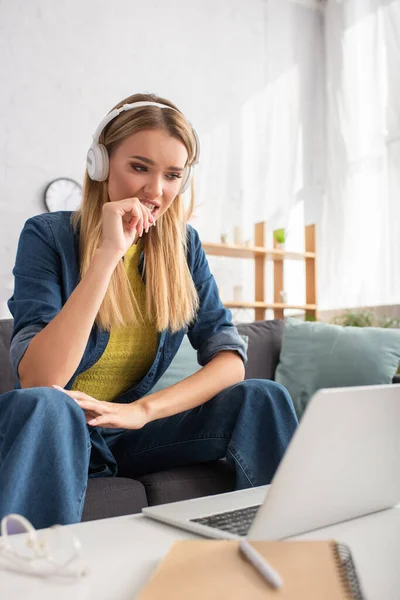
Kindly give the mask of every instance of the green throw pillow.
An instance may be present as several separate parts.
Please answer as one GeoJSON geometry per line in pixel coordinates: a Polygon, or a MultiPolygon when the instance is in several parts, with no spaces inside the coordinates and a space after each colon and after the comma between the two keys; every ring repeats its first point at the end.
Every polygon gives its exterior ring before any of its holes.
{"type": "Polygon", "coordinates": [[[387,384],[391,383],[400,362],[400,330],[369,327],[364,328],[354,327],[345,327],[317,322],[306,322],[293,319],[286,319],[279,365],[276,371],[275,380],[287,388],[293,400],[298,417],[301,417],[312,395],[321,388],[387,384]]]}
{"type": "MultiPolygon", "coordinates": [[[[178,351],[167,370],[148,394],[151,394],[171,386],[188,377],[202,368],[197,361],[197,352],[191,345],[188,337],[185,335],[178,351]]],[[[248,336],[241,335],[242,339],[248,344],[248,336]]]]}

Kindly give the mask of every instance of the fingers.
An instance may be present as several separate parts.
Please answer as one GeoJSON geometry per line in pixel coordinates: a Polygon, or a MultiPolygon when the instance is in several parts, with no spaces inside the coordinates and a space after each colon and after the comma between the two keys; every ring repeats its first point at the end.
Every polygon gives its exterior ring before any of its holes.
{"type": "Polygon", "coordinates": [[[96,424],[97,419],[97,415],[94,414],[90,412],[85,412],[84,410],[84,414],[86,421],[87,424],[96,424]]]}
{"type": "Polygon", "coordinates": [[[91,426],[96,426],[108,428],[117,428],[121,426],[117,422],[117,418],[113,415],[103,415],[95,414],[90,411],[84,413],[85,415],[86,423],[91,426]]]}
{"type": "Polygon", "coordinates": [[[116,424],[116,423],[113,418],[111,418],[108,416],[103,415],[98,417],[92,418],[88,418],[86,419],[88,424],[92,426],[95,426],[107,428],[116,428],[120,426],[116,424]]]}
{"type": "Polygon", "coordinates": [[[52,385],[52,387],[61,391],[65,393],[71,397],[75,400],[81,401],[85,401],[87,400],[92,401],[96,403],[101,402],[82,392],[78,391],[67,390],[57,385],[52,385]]]}
{"type": "Polygon", "coordinates": [[[117,214],[122,218],[124,229],[130,231],[135,229],[140,237],[142,236],[144,232],[148,232],[151,225],[155,225],[156,223],[155,219],[148,208],[136,197],[132,197],[119,201],[104,203],[103,210],[117,214]]]}
{"type": "Polygon", "coordinates": [[[53,385],[52,387],[59,390],[64,392],[77,402],[82,409],[86,411],[90,411],[94,416],[103,414],[103,413],[107,414],[112,412],[112,407],[109,406],[109,403],[97,400],[86,394],[80,391],[76,391],[66,390],[57,385],[53,385]]]}
{"type": "Polygon", "coordinates": [[[137,211],[136,214],[133,208],[132,213],[132,218],[129,225],[133,225],[136,229],[140,238],[145,231],[147,233],[151,225],[155,225],[155,220],[150,211],[138,198],[133,198],[134,202],[134,207],[137,211]]]}
{"type": "Polygon", "coordinates": [[[118,408],[117,405],[107,402],[97,400],[82,392],[67,390],[54,384],[52,387],[61,391],[62,391],[71,397],[81,407],[85,414],[86,424],[93,426],[97,426],[113,428],[119,427],[117,419],[118,408]]]}
{"type": "Polygon", "coordinates": [[[143,234],[145,232],[147,233],[150,227],[155,224],[155,220],[150,211],[145,205],[138,201],[139,209],[141,213],[141,216],[135,224],[136,229],[140,238],[143,234]]]}
{"type": "Polygon", "coordinates": [[[96,415],[109,414],[113,412],[112,407],[108,405],[111,403],[99,401],[92,399],[82,399],[74,398],[81,408],[86,411],[89,411],[96,415]]]}
{"type": "Polygon", "coordinates": [[[147,221],[146,208],[139,202],[138,202],[140,214],[140,218],[138,223],[136,227],[136,231],[137,231],[139,237],[142,237],[143,233],[146,229],[147,225],[147,221]]]}
{"type": "Polygon", "coordinates": [[[84,412],[85,418],[87,424],[92,426],[113,427],[117,427],[114,423],[114,416],[110,414],[103,414],[100,412],[92,410],[86,408],[86,409],[82,406],[82,402],[76,401],[79,406],[81,407],[84,412]]]}
{"type": "Polygon", "coordinates": [[[99,402],[99,401],[89,395],[77,390],[75,391],[70,390],[65,392],[70,395],[70,396],[77,400],[81,401],[90,400],[94,402],[99,402]]]}
{"type": "Polygon", "coordinates": [[[147,215],[147,231],[151,226],[156,224],[156,221],[150,209],[149,209],[143,205],[142,205],[146,211],[147,215]]]}
{"type": "Polygon", "coordinates": [[[70,395],[68,391],[61,387],[57,385],[52,385],[52,387],[58,390],[67,394],[68,395],[70,395]]]}

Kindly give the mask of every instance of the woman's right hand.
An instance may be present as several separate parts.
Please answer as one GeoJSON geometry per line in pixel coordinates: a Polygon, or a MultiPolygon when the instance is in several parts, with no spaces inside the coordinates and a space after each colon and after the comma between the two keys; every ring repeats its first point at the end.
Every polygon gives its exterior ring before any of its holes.
{"type": "Polygon", "coordinates": [[[155,220],[148,208],[141,203],[139,199],[134,197],[126,199],[120,201],[108,202],[103,205],[102,212],[102,247],[109,249],[122,257],[133,243],[137,233],[140,238],[145,230],[147,232],[150,226],[155,224],[155,220]]]}

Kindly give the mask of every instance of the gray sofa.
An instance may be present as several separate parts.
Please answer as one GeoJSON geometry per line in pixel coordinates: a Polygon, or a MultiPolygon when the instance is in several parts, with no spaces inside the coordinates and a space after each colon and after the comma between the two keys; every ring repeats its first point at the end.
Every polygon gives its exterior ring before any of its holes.
{"type": "MultiPolygon", "coordinates": [[[[235,479],[233,469],[223,460],[214,462],[162,471],[135,479],[124,477],[89,479],[82,520],[85,521],[140,512],[143,506],[161,504],[186,499],[231,491],[234,487],[235,479]]],[[[269,320],[237,325],[238,332],[249,337],[248,354],[248,361],[245,374],[246,379],[256,378],[273,379],[279,359],[284,326],[282,320],[269,320]]],[[[12,319],[0,320],[0,395],[14,388],[15,380],[9,362],[8,353],[12,327],[12,319]]],[[[400,377],[396,376],[393,382],[400,383],[400,377]]]]}

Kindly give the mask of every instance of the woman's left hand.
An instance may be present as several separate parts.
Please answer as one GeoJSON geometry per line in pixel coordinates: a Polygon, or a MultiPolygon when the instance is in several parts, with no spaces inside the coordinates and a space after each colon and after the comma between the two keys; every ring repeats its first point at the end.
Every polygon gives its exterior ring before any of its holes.
{"type": "Polygon", "coordinates": [[[148,421],[147,416],[143,404],[138,401],[132,403],[124,404],[96,400],[96,399],[82,392],[67,390],[56,385],[51,386],[65,393],[75,400],[80,407],[84,410],[87,423],[92,426],[97,426],[107,428],[141,429],[148,421]]]}

